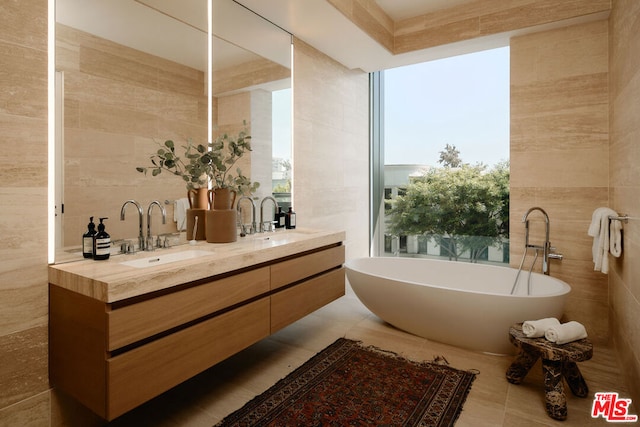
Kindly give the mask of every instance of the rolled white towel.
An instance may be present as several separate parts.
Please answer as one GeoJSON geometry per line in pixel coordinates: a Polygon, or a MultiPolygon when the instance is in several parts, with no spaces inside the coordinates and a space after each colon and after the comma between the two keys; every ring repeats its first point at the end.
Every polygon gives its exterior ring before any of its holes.
{"type": "Polygon", "coordinates": [[[615,257],[620,257],[622,253],[622,236],[621,238],[622,230],[622,222],[619,220],[612,220],[610,224],[610,248],[609,252],[615,257]]]}
{"type": "Polygon", "coordinates": [[[586,338],[587,334],[585,327],[580,323],[576,321],[571,321],[566,323],[548,328],[545,333],[545,338],[548,340],[557,344],[563,344],[586,338]]]}
{"type": "Polygon", "coordinates": [[[554,318],[543,318],[543,319],[527,321],[523,322],[522,330],[526,337],[532,338],[543,337],[545,334],[546,330],[553,326],[557,326],[561,324],[558,319],[554,318]]]}

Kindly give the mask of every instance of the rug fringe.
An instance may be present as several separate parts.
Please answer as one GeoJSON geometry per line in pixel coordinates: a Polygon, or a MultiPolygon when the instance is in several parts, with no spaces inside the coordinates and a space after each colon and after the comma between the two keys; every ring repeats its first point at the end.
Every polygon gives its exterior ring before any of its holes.
{"type": "Polygon", "coordinates": [[[436,355],[431,362],[432,363],[441,365],[450,366],[450,364],[448,361],[444,356],[440,355],[436,355]]]}
{"type": "Polygon", "coordinates": [[[435,355],[432,360],[428,361],[429,360],[418,361],[414,360],[391,350],[383,349],[373,345],[366,345],[360,340],[355,340],[347,338],[342,338],[345,340],[350,341],[360,346],[365,349],[388,355],[412,363],[420,365],[426,364],[427,365],[434,365],[443,366],[476,375],[480,374],[479,370],[474,368],[468,369],[452,368],[448,360],[442,355],[435,355]]]}

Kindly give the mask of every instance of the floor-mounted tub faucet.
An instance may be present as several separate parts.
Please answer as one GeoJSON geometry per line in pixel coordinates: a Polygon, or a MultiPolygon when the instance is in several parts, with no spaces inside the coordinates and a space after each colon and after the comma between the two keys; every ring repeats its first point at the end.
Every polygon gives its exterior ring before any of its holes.
{"type": "Polygon", "coordinates": [[[267,196],[262,199],[260,206],[260,232],[269,231],[273,231],[272,227],[274,218],[278,211],[279,206],[275,198],[271,196],[267,196]],[[272,200],[274,207],[274,215],[272,216],[270,221],[264,221],[264,203],[268,200],[272,200]]]}
{"type": "Polygon", "coordinates": [[[145,248],[145,250],[149,251],[153,251],[155,247],[154,248],[154,243],[153,238],[151,232],[151,212],[154,205],[156,205],[160,208],[162,215],[162,223],[166,225],[166,212],[165,208],[161,205],[159,201],[155,200],[149,204],[147,211],[147,238],[145,248]]]}
{"type": "MultiPolygon", "coordinates": [[[[121,206],[120,220],[123,221],[125,220],[125,209],[127,205],[131,203],[135,205],[138,211],[139,215],[139,229],[138,244],[139,250],[145,250],[145,241],[143,231],[143,209],[137,201],[133,200],[128,200],[121,206]]],[[[129,251],[134,253],[134,250],[129,251]]]]}
{"type": "Polygon", "coordinates": [[[245,232],[244,225],[242,222],[242,213],[241,202],[244,200],[248,200],[251,204],[252,208],[251,213],[251,227],[248,234],[253,234],[257,232],[256,215],[256,207],[255,203],[253,199],[247,196],[243,196],[238,199],[237,208],[238,216],[242,232],[246,234],[245,232]]]}
{"type": "Polygon", "coordinates": [[[525,225],[525,254],[527,248],[532,248],[536,250],[542,250],[543,255],[542,262],[542,270],[543,274],[549,275],[549,259],[562,259],[562,254],[553,253],[554,248],[552,248],[549,238],[550,230],[550,224],[549,217],[545,210],[539,207],[532,207],[523,215],[522,221],[525,225]],[[528,217],[532,212],[537,210],[543,214],[545,221],[545,240],[542,246],[538,245],[533,245],[529,243],[529,222],[528,217]]]}

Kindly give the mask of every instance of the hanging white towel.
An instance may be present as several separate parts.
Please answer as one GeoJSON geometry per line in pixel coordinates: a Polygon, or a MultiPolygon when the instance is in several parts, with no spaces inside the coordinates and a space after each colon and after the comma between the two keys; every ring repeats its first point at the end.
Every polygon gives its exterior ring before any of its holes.
{"type": "Polygon", "coordinates": [[[178,231],[185,231],[187,226],[187,221],[186,212],[189,207],[189,202],[188,198],[182,198],[175,201],[174,208],[174,221],[176,222],[176,226],[178,231]]]}
{"type": "Polygon", "coordinates": [[[606,274],[608,273],[608,253],[611,252],[614,256],[619,257],[621,253],[621,225],[620,221],[614,220],[609,220],[609,216],[617,216],[617,212],[611,209],[604,207],[596,209],[593,213],[592,220],[588,230],[588,235],[594,238],[592,252],[595,271],[600,271],[606,274]],[[612,246],[615,250],[611,250],[612,246]]]}
{"type": "Polygon", "coordinates": [[[615,257],[620,257],[622,253],[622,222],[619,220],[611,220],[610,229],[610,253],[615,257]]]}
{"type": "Polygon", "coordinates": [[[575,321],[571,321],[560,325],[550,327],[545,333],[545,338],[551,342],[558,344],[563,344],[582,339],[587,338],[587,333],[585,327],[580,323],[575,321]]]}

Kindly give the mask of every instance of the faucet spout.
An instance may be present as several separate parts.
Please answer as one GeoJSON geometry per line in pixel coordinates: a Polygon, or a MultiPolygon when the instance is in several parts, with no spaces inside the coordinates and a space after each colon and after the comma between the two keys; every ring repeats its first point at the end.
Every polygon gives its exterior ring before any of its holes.
{"type": "Polygon", "coordinates": [[[125,209],[128,204],[132,204],[136,206],[139,214],[139,234],[138,238],[139,250],[144,250],[145,243],[143,231],[143,209],[141,205],[137,201],[133,200],[128,200],[121,206],[120,220],[123,221],[125,220],[125,209]]]}
{"type": "Polygon", "coordinates": [[[264,206],[265,202],[269,200],[273,202],[274,208],[274,213],[272,217],[272,221],[275,217],[275,215],[278,211],[278,204],[275,198],[271,196],[267,196],[262,199],[260,206],[260,225],[261,231],[266,231],[266,229],[271,230],[271,221],[264,222],[264,206]],[[266,224],[269,224],[269,227],[265,227],[266,224]]]}
{"type": "Polygon", "coordinates": [[[256,207],[255,203],[253,199],[247,196],[243,196],[238,199],[236,210],[237,209],[239,219],[242,230],[244,227],[242,223],[242,214],[241,216],[242,211],[241,202],[244,200],[248,200],[251,204],[252,208],[251,215],[251,228],[248,234],[253,234],[257,231],[256,216],[256,207]]]}
{"type": "Polygon", "coordinates": [[[545,210],[539,207],[532,207],[524,214],[522,220],[525,224],[525,248],[532,248],[538,250],[542,250],[543,254],[542,261],[542,273],[549,276],[549,257],[551,250],[551,244],[549,239],[550,233],[550,224],[549,217],[545,210]],[[542,246],[540,245],[533,245],[529,243],[529,223],[528,216],[535,211],[541,212],[544,217],[545,223],[545,240],[542,246]]]}
{"type": "Polygon", "coordinates": [[[166,212],[165,208],[161,205],[159,201],[155,200],[149,204],[147,211],[147,239],[145,247],[146,251],[150,251],[154,250],[154,246],[153,239],[151,232],[151,213],[154,205],[156,205],[160,208],[162,215],[162,223],[166,225],[166,212]]]}

